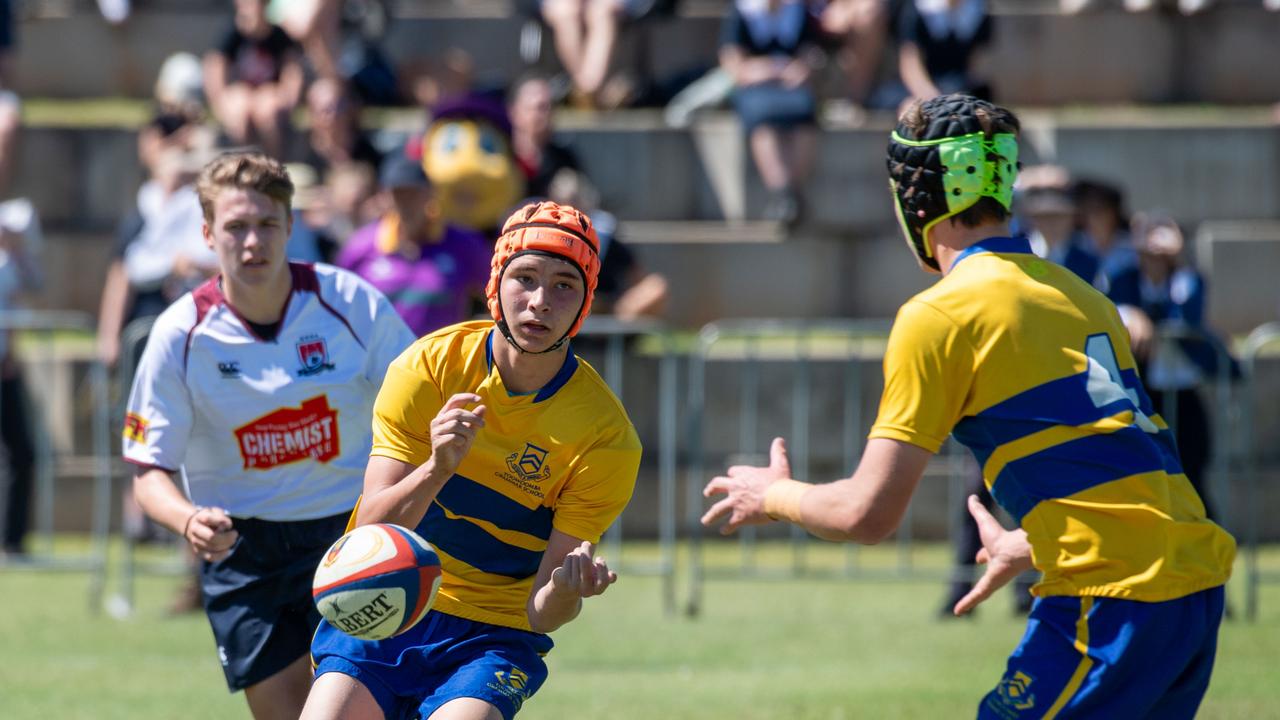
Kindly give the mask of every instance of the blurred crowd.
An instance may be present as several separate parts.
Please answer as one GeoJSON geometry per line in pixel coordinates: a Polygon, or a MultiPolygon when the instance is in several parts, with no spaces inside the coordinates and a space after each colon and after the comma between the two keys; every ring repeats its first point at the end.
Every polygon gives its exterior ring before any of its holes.
{"type": "MultiPolygon", "coordinates": [[[[360,274],[384,292],[418,335],[479,312],[495,228],[510,210],[531,197],[573,204],[590,214],[601,236],[603,265],[595,307],[624,321],[663,317],[668,295],[667,280],[646,268],[574,150],[555,132],[558,107],[601,112],[637,105],[662,106],[667,123],[684,127],[704,108],[733,108],[768,199],[757,214],[788,226],[805,220],[805,186],[816,158],[819,118],[856,124],[869,111],[892,113],[914,99],[960,91],[999,101],[984,65],[999,25],[985,0],[725,0],[716,64],[672,78],[644,78],[615,59],[622,38],[679,11],[677,0],[516,0],[538,46],[545,31],[554,62],[538,62],[546,71],[511,69],[512,81],[496,87],[477,80],[475,60],[459,49],[445,48],[432,58],[393,58],[383,49],[390,8],[385,0],[226,0],[226,26],[216,44],[168,57],[156,78],[151,117],[137,133],[137,155],[145,176],[120,223],[99,306],[98,354],[110,367],[133,367],[120,338],[130,323],[151,318],[215,271],[214,257],[201,238],[203,215],[192,184],[199,169],[221,149],[254,146],[286,162],[297,189],[289,254],[296,259],[336,263],[360,274]],[[422,121],[413,129],[373,127],[367,107],[419,107],[422,121]]],[[[1185,390],[1217,370],[1218,352],[1201,337],[1172,350],[1157,347],[1154,329],[1168,323],[1203,330],[1205,293],[1177,224],[1159,212],[1127,213],[1122,190],[1102,181],[1070,177],[1062,167],[1028,168],[1019,187],[1019,225],[1043,255],[1066,265],[1116,301],[1158,398],[1176,399],[1188,429],[1204,411],[1185,390]]],[[[4,539],[7,551],[20,552],[30,485],[31,441],[24,434],[21,377],[7,352],[0,352],[0,430],[14,478],[4,539]]],[[[34,208],[22,198],[0,203],[0,311],[40,283],[40,226],[34,208]]],[[[0,197],[7,197],[22,108],[11,87],[12,2],[0,0],[0,197]]],[[[113,24],[130,21],[130,0],[98,0],[103,16],[113,24]]],[[[1062,12],[1085,12],[1104,5],[1103,0],[1061,0],[1062,12]]],[[[1168,6],[1186,13],[1205,9],[1210,0],[1181,0],[1168,6]]],[[[1198,431],[1180,444],[1193,456],[1209,435],[1198,431]]],[[[1129,10],[1155,9],[1156,0],[1122,0],[1129,10]]]]}

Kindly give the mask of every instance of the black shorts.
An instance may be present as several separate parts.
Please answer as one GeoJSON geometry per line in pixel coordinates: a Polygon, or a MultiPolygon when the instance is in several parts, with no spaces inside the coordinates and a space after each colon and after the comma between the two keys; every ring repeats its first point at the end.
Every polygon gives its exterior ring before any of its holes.
{"type": "Polygon", "coordinates": [[[276,522],[250,518],[233,518],[233,525],[240,535],[227,559],[201,563],[201,585],[205,609],[211,625],[228,687],[235,692],[265,680],[309,653],[312,636],[320,618],[311,596],[312,578],[323,553],[344,531],[350,514],[346,513],[307,521],[276,522]]]}

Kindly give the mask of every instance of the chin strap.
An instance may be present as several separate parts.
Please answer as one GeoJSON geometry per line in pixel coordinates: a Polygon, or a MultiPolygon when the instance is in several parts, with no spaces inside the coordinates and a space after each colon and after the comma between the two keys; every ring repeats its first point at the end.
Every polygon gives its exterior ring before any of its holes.
{"type": "Polygon", "coordinates": [[[550,353],[559,349],[569,338],[568,333],[563,336],[554,344],[550,347],[542,351],[530,351],[520,346],[513,336],[505,319],[495,322],[498,328],[507,342],[519,352],[523,354],[537,355],[550,353]]]}

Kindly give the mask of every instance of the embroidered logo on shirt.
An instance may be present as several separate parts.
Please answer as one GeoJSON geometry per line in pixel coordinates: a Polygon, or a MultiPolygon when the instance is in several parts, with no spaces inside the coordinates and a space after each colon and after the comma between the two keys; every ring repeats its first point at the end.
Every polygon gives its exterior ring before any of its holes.
{"type": "Polygon", "coordinates": [[[233,361],[218,362],[217,365],[220,375],[224,378],[233,378],[240,377],[241,373],[238,361],[232,360],[233,361]]]}
{"type": "Polygon", "coordinates": [[[145,443],[149,423],[139,415],[129,411],[126,415],[123,431],[123,435],[125,439],[138,443],[145,443]]]}
{"type": "Polygon", "coordinates": [[[312,335],[301,338],[296,345],[297,351],[302,367],[297,371],[297,375],[303,377],[314,375],[327,370],[333,370],[334,366],[329,360],[327,345],[324,339],[317,336],[312,335]]]}
{"type": "Polygon", "coordinates": [[[327,396],[321,395],[304,401],[299,408],[280,408],[234,430],[244,469],[266,469],[307,459],[323,463],[328,462],[339,454],[340,445],[336,410],[330,409],[327,396]]]}
{"type": "Polygon", "coordinates": [[[545,463],[550,451],[527,442],[525,448],[506,457],[506,465],[509,471],[494,473],[504,480],[519,487],[526,492],[540,499],[544,497],[544,491],[538,485],[550,476],[550,467],[545,463]]]}

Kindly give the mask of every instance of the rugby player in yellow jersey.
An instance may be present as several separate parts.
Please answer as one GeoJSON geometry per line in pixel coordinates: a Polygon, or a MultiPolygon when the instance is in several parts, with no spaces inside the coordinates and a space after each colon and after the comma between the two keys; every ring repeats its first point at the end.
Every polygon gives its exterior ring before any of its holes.
{"type": "Polygon", "coordinates": [[[599,242],[588,217],[572,207],[546,202],[523,207],[508,220],[495,246],[486,294],[493,320],[459,323],[431,333],[414,343],[390,365],[374,406],[372,447],[356,523],[390,522],[415,529],[434,546],[441,560],[443,580],[431,613],[404,634],[374,643],[348,637],[322,621],[311,646],[317,676],[302,718],[430,718],[434,720],[509,720],[547,678],[543,656],[553,648],[548,633],[577,617],[584,599],[605,592],[618,576],[591,551],[632,495],[641,453],[639,437],[619,402],[596,372],[573,354],[568,342],[589,312],[600,266],[599,242]]]}
{"type": "Polygon", "coordinates": [[[1017,165],[1019,122],[1009,110],[960,94],[916,102],[902,117],[889,143],[888,170],[904,235],[922,267],[944,277],[900,308],[884,359],[885,389],[865,453],[852,477],[814,486],[792,480],[783,439],[774,439],[769,468],[735,466],[706,485],[706,496],[725,495],[702,518],[707,526],[726,519],[722,532],[772,520],[793,522],[824,539],[876,543],[895,531],[929,460],[950,433],[974,452],[993,496],[1021,525],[1008,533],[971,497],[969,505],[982,530],[987,573],[955,610],[964,613],[1026,568],[1042,572],[1025,634],[998,685],[979,703],[979,718],[1193,718],[1209,682],[1235,544],[1230,534],[1206,519],[1204,507],[1182,471],[1172,435],[1141,388],[1124,328],[1112,303],[1069,271],[1033,255],[1025,238],[1008,238],[1008,216],[1017,165]]]}

